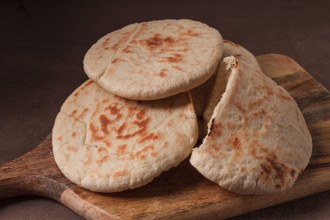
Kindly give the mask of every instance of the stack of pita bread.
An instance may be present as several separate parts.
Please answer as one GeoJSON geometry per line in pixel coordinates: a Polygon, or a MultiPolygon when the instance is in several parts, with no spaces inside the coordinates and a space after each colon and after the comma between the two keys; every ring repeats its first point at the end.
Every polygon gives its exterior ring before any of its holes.
{"type": "Polygon", "coordinates": [[[163,172],[177,165],[191,155],[190,162],[202,175],[228,190],[245,194],[263,194],[282,191],[292,186],[299,175],[306,167],[311,155],[312,144],[311,137],[301,112],[292,97],[283,89],[262,72],[256,59],[251,53],[239,45],[223,39],[218,31],[200,22],[184,19],[180,20],[161,20],[132,24],[110,33],[98,40],[88,51],[84,59],[84,69],[89,79],[73,92],[64,103],[55,120],[52,143],[55,161],[64,175],[75,184],[92,191],[101,192],[116,192],[134,188],[147,184],[163,172]],[[201,146],[195,147],[198,137],[203,140],[201,146]]]}

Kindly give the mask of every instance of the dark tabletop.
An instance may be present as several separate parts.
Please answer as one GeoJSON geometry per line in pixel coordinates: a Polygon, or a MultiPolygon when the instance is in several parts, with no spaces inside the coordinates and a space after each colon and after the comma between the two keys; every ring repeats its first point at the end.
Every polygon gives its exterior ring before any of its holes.
{"type": "MultiPolygon", "coordinates": [[[[326,87],[330,90],[330,4],[326,1],[240,1],[236,0],[226,1],[168,1],[112,1],[108,0],[86,1],[49,1],[23,0],[21,1],[1,1],[0,8],[0,164],[13,159],[27,152],[40,143],[51,130],[56,115],[67,96],[87,78],[82,67],[83,56],[91,45],[99,38],[107,33],[131,23],[166,18],[188,18],[204,22],[220,31],[223,37],[244,46],[256,55],[271,53],[281,53],[293,58],[326,87]]],[[[241,216],[234,219],[330,219],[330,191],[315,195],[241,216]]],[[[24,197],[0,200],[0,219],[82,219],[77,214],[58,203],[44,198],[24,197]]]]}

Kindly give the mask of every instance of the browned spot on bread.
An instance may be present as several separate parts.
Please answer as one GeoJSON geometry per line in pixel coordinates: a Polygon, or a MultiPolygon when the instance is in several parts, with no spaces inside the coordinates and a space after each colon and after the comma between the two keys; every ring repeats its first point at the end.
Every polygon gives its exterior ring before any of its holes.
{"type": "Polygon", "coordinates": [[[270,96],[274,95],[274,92],[270,90],[267,90],[267,95],[270,96]]]}
{"type": "Polygon", "coordinates": [[[269,154],[269,150],[265,148],[261,148],[261,152],[265,154],[269,154]]]}
{"type": "Polygon", "coordinates": [[[104,143],[106,147],[111,147],[111,143],[107,140],[103,140],[103,144],[104,143]]]}
{"type": "Polygon", "coordinates": [[[138,120],[133,121],[133,124],[137,125],[138,129],[135,131],[131,133],[126,134],[122,134],[122,131],[118,130],[118,135],[116,137],[121,139],[125,139],[130,138],[136,135],[141,135],[144,131],[146,129],[148,122],[149,124],[150,118],[146,118],[145,120],[141,121],[136,121],[138,120]]]}
{"type": "Polygon", "coordinates": [[[117,57],[110,62],[112,63],[116,63],[120,61],[122,61],[124,60],[117,57]]]}
{"type": "Polygon", "coordinates": [[[132,154],[131,157],[133,159],[135,158],[140,159],[144,159],[145,157],[146,152],[150,150],[154,150],[154,146],[152,145],[148,145],[144,147],[140,150],[132,154]]]}
{"type": "Polygon", "coordinates": [[[190,29],[191,30],[188,30],[186,34],[193,37],[198,37],[199,35],[199,34],[195,32],[190,29]]]}
{"type": "Polygon", "coordinates": [[[77,109],[73,110],[69,116],[71,117],[75,116],[76,112],[77,114],[77,109]]]}
{"type": "Polygon", "coordinates": [[[124,145],[122,145],[118,146],[117,150],[117,154],[124,154],[126,150],[127,146],[125,143],[124,145]]]}
{"type": "MultiPolygon", "coordinates": [[[[128,118],[129,117],[133,117],[135,115],[140,114],[135,112],[139,111],[137,110],[139,109],[135,106],[129,106],[127,107],[128,111],[126,117],[128,118]]],[[[142,113],[142,117],[144,117],[144,116],[142,113]]],[[[139,102],[140,101],[136,102],[139,103],[139,102]]]]}
{"type": "Polygon", "coordinates": [[[266,157],[266,161],[260,164],[261,168],[265,171],[266,175],[269,179],[273,179],[273,180],[281,183],[277,183],[276,187],[280,188],[279,187],[283,186],[285,181],[285,176],[287,173],[289,174],[287,166],[279,162],[278,162],[277,158],[275,154],[271,154],[267,156],[266,157]]]}
{"type": "Polygon", "coordinates": [[[142,121],[138,120],[133,121],[134,124],[141,128],[145,129],[146,128],[148,123],[149,123],[150,119],[151,118],[147,118],[143,120],[142,121]]]}
{"type": "Polygon", "coordinates": [[[158,153],[153,151],[152,153],[151,151],[151,156],[155,157],[159,154],[158,153]]]}
{"type": "Polygon", "coordinates": [[[126,127],[126,123],[124,123],[118,128],[117,133],[121,134],[126,127]]]}
{"type": "Polygon", "coordinates": [[[269,175],[271,174],[271,167],[269,165],[265,164],[260,164],[261,167],[266,174],[269,175]]]}
{"type": "Polygon", "coordinates": [[[109,102],[109,99],[106,99],[102,100],[102,103],[104,104],[109,102]]]}
{"type": "Polygon", "coordinates": [[[120,108],[119,108],[117,103],[112,103],[112,104],[106,107],[105,109],[108,110],[110,114],[115,115],[119,115],[120,108]]]}
{"type": "Polygon", "coordinates": [[[110,121],[105,115],[101,114],[99,117],[99,121],[101,125],[101,130],[104,134],[108,134],[108,130],[107,128],[110,123],[110,121]]]}
{"type": "Polygon", "coordinates": [[[132,50],[130,50],[130,47],[127,47],[123,49],[123,52],[126,53],[132,53],[132,50]]]}
{"type": "Polygon", "coordinates": [[[57,138],[60,142],[62,140],[62,136],[60,136],[57,138]]]}
{"type": "Polygon", "coordinates": [[[76,136],[76,132],[72,132],[71,136],[74,137],[76,136]]]}
{"type": "Polygon", "coordinates": [[[74,95],[75,97],[79,95],[79,92],[75,92],[74,95]]]}
{"type": "Polygon", "coordinates": [[[111,48],[112,50],[117,51],[119,47],[119,43],[115,43],[111,48]]]}
{"type": "Polygon", "coordinates": [[[89,128],[91,132],[92,140],[97,140],[95,141],[101,140],[105,137],[101,136],[99,136],[97,130],[97,128],[91,123],[89,126],[89,128]]]}
{"type": "Polygon", "coordinates": [[[118,171],[113,173],[112,176],[114,178],[127,175],[128,174],[127,170],[121,170],[123,171],[118,171]]]}
{"type": "Polygon", "coordinates": [[[145,116],[145,109],[141,109],[141,111],[140,109],[136,116],[138,120],[142,120],[145,116]]]}
{"type": "Polygon", "coordinates": [[[104,155],[104,156],[100,158],[100,159],[96,161],[97,164],[101,164],[107,161],[108,159],[109,161],[109,155],[104,155]]]}
{"type": "Polygon", "coordinates": [[[107,38],[109,37],[105,38],[101,44],[102,49],[103,48],[107,47],[107,46],[109,42],[109,38],[107,38]]]}
{"type": "Polygon", "coordinates": [[[239,150],[241,148],[241,144],[238,137],[233,137],[235,138],[231,138],[226,141],[227,144],[231,147],[237,150],[239,150]]]}
{"type": "Polygon", "coordinates": [[[67,150],[73,152],[77,152],[78,148],[75,146],[69,146],[68,145],[67,150]]]}
{"type": "Polygon", "coordinates": [[[141,42],[141,43],[146,45],[148,49],[153,50],[157,48],[161,48],[166,47],[174,43],[175,41],[172,37],[168,37],[162,38],[163,37],[159,34],[155,34],[154,36],[148,39],[139,41],[141,42]]]}
{"type": "Polygon", "coordinates": [[[166,61],[172,63],[177,63],[181,61],[182,61],[182,55],[177,53],[173,53],[175,54],[170,55],[172,56],[166,57],[166,61]]]}
{"type": "Polygon", "coordinates": [[[160,36],[160,34],[155,34],[154,36],[146,40],[146,43],[148,47],[152,49],[156,47],[158,47],[162,45],[164,41],[160,36]]]}
{"type": "Polygon", "coordinates": [[[80,115],[79,114],[78,118],[82,118],[88,111],[89,109],[88,108],[84,108],[80,115]]]}
{"type": "Polygon", "coordinates": [[[140,143],[141,143],[147,140],[155,140],[159,138],[159,136],[155,134],[152,132],[148,134],[142,137],[140,137],[142,138],[137,141],[140,143]]]}
{"type": "Polygon", "coordinates": [[[102,148],[98,148],[97,152],[100,153],[104,153],[105,151],[106,150],[102,148]]]}
{"type": "Polygon", "coordinates": [[[161,69],[160,73],[159,71],[159,76],[162,77],[166,77],[167,76],[166,71],[166,69],[161,69]]]}

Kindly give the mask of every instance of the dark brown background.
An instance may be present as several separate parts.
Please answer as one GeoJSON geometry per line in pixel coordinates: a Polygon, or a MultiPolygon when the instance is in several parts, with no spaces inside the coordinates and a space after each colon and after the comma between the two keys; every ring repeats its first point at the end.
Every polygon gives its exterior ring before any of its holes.
{"type": "MultiPolygon", "coordinates": [[[[32,149],[50,132],[56,115],[62,103],[69,94],[87,78],[82,69],[83,56],[90,46],[103,35],[130,23],[165,18],[188,18],[204,22],[218,29],[225,39],[229,39],[244,46],[256,55],[268,53],[280,53],[292,57],[326,87],[330,89],[330,42],[330,4],[325,1],[240,1],[236,0],[226,1],[158,1],[109,1],[105,0],[91,1],[61,1],[1,1],[0,6],[0,147],[0,164],[13,159],[32,149]]],[[[77,215],[65,207],[48,199],[33,197],[10,198],[0,201],[0,219],[82,219],[77,215]]],[[[330,191],[242,216],[235,219],[330,219],[330,191]]]]}

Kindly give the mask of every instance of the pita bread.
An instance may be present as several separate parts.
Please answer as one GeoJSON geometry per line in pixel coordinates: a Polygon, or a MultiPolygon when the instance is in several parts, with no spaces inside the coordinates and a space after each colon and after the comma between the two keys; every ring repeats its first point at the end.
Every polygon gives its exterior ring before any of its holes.
{"type": "Polygon", "coordinates": [[[264,194],[282,191],[291,187],[299,175],[308,164],[312,150],[312,139],[301,112],[296,103],[287,91],[257,69],[240,60],[233,57],[226,57],[223,62],[230,72],[225,92],[214,110],[209,127],[208,135],[204,139],[200,148],[194,148],[190,161],[193,166],[204,176],[228,190],[243,194],[264,194]]]}
{"type": "MultiPolygon", "coordinates": [[[[208,94],[207,99],[204,109],[203,113],[204,121],[208,123],[213,113],[213,110],[220,100],[226,86],[226,84],[230,70],[226,69],[227,64],[221,64],[223,62],[220,62],[220,67],[217,72],[214,81],[213,85],[208,94]]],[[[222,59],[229,56],[233,56],[236,57],[252,66],[252,68],[257,68],[255,69],[261,70],[257,60],[253,54],[243,47],[228,40],[224,40],[224,48],[223,52],[222,59]]],[[[195,103],[195,97],[192,92],[192,97],[195,103]]],[[[205,129],[207,127],[205,124],[205,129]]],[[[201,101],[196,101],[199,102],[201,101]]]]}
{"type": "Polygon", "coordinates": [[[222,53],[222,37],[218,31],[200,22],[183,19],[181,20],[160,20],[133,24],[111,33],[104,36],[91,47],[85,56],[84,61],[84,68],[87,75],[107,91],[122,97],[135,100],[151,100],[163,98],[187,91],[198,86],[211,77],[215,70],[222,53]]]}
{"type": "Polygon", "coordinates": [[[191,98],[187,92],[165,99],[154,101],[133,101],[122,98],[107,92],[91,80],[88,80],[67,98],[56,118],[53,130],[53,149],[55,161],[62,172],[69,180],[82,187],[96,192],[114,192],[139,187],[151,181],[162,172],[176,166],[189,155],[197,140],[198,125],[191,98]]]}

